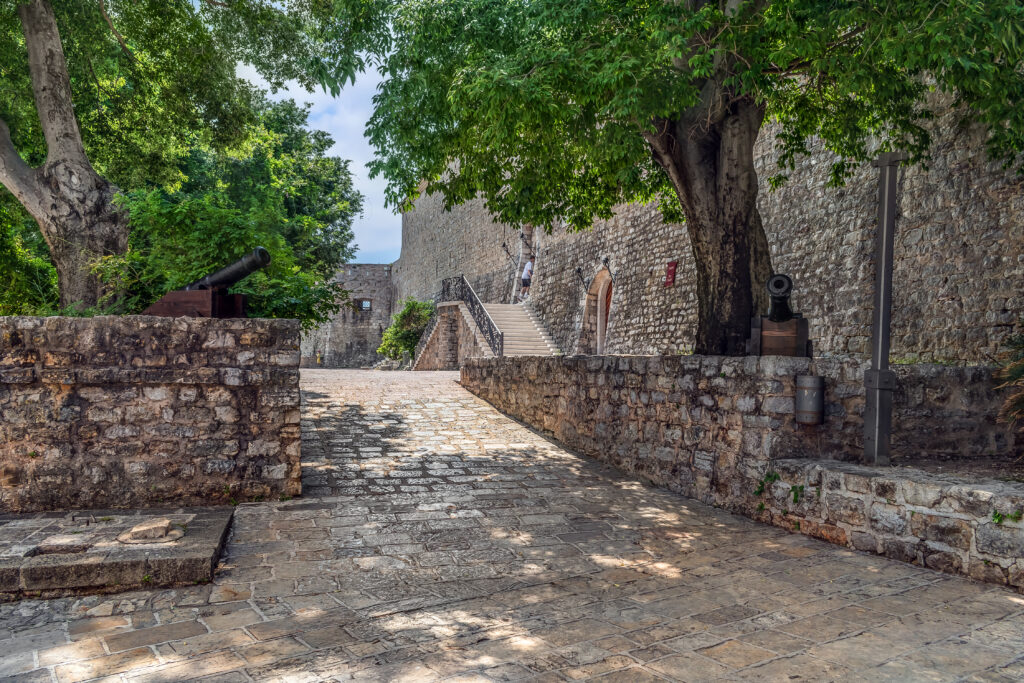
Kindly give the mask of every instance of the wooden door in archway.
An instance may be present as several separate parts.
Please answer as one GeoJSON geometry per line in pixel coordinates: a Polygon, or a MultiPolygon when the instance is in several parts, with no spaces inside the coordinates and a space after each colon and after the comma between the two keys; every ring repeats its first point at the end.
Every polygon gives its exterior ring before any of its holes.
{"type": "Polygon", "coordinates": [[[605,352],[605,343],[609,318],[613,284],[610,278],[603,283],[603,284],[598,296],[598,313],[596,345],[596,353],[600,355],[605,352]]]}

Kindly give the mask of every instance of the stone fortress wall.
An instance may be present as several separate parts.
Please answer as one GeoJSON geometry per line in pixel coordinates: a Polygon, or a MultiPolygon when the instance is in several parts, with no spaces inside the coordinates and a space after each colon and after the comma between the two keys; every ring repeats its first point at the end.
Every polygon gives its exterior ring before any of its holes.
{"type": "Polygon", "coordinates": [[[480,200],[445,212],[442,198],[425,194],[416,201],[414,210],[403,215],[401,256],[392,266],[396,301],[412,296],[422,300],[431,298],[440,292],[441,280],[464,273],[483,302],[508,302],[512,293],[512,283],[517,261],[521,258],[521,231],[494,221],[480,200]]]}
{"type": "MultiPolygon", "coordinates": [[[[532,248],[538,254],[530,301],[563,353],[594,353],[594,305],[606,257],[613,281],[604,352],[615,354],[686,354],[692,347],[696,310],[692,257],[683,225],[663,223],[655,206],[622,205],[614,217],[583,233],[537,231],[525,245],[519,231],[495,222],[480,200],[444,212],[440,198],[424,195],[404,217],[402,255],[391,267],[393,302],[411,295],[422,300],[436,296],[443,278],[464,274],[485,302],[510,302],[521,256],[532,248]],[[665,287],[666,266],[678,261],[674,286],[665,287]]],[[[934,143],[930,165],[900,170],[891,354],[900,361],[989,364],[999,355],[1003,340],[1015,330],[1024,311],[1024,180],[985,158],[982,130],[961,126],[957,114],[950,110],[932,122],[934,143]]],[[[777,171],[773,131],[766,127],[755,151],[762,188],[758,202],[771,245],[774,269],[794,277],[793,307],[808,317],[816,355],[866,355],[870,336],[875,222],[877,214],[877,170],[864,164],[843,188],[827,188],[829,157],[822,149],[802,160],[781,189],[771,192],[766,179],[777,171]]],[[[336,324],[330,350],[347,343],[344,331],[336,324]]]]}
{"type": "Polygon", "coordinates": [[[371,366],[381,358],[376,351],[380,344],[383,331],[390,323],[393,302],[392,269],[391,264],[345,264],[336,276],[336,280],[348,291],[354,307],[344,306],[330,322],[302,336],[302,367],[362,367],[371,366]]]}

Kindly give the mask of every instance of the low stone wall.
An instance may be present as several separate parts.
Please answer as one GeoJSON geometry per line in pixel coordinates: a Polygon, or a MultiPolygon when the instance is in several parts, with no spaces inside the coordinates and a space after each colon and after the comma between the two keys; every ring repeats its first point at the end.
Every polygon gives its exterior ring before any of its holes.
{"type": "Polygon", "coordinates": [[[117,508],[209,504],[300,493],[299,328],[297,321],[244,319],[228,320],[127,316],[87,318],[0,318],[0,510],[18,512],[80,508],[117,508]]]}
{"type": "Polygon", "coordinates": [[[766,477],[741,503],[741,510],[757,519],[835,543],[952,573],[965,574],[982,581],[1011,585],[1024,592],[1024,484],[990,481],[972,482],[906,468],[873,468],[843,463],[784,460],[775,462],[766,477]]]}
{"type": "MultiPolygon", "coordinates": [[[[836,468],[859,459],[863,444],[864,372],[867,362],[851,359],[809,359],[776,357],[652,356],[577,356],[469,359],[462,368],[462,385],[504,412],[550,434],[568,446],[659,485],[703,501],[771,521],[792,523],[785,509],[762,498],[765,485],[778,484],[771,491],[791,493],[789,486],[805,486],[804,497],[813,495],[810,475],[773,481],[779,462],[800,459],[811,467],[836,468]],[[822,375],[826,383],[824,424],[811,426],[796,424],[794,400],[797,375],[822,375]]],[[[1001,398],[985,369],[916,365],[897,368],[901,388],[895,395],[893,463],[927,454],[938,458],[969,455],[1019,456],[1024,445],[994,420],[1001,398]]],[[[927,534],[912,542],[907,534],[888,532],[873,522],[844,521],[845,526],[828,525],[827,517],[811,509],[801,530],[844,545],[890,553],[889,549],[928,542],[927,534]],[[854,545],[854,532],[871,535],[872,543],[862,538],[854,545]]],[[[950,560],[947,569],[966,572],[979,563],[999,561],[1005,580],[1016,559],[993,552],[968,554],[963,547],[957,561],[950,560]]],[[[967,509],[951,501],[949,509],[970,518],[974,529],[980,528],[993,512],[992,506],[967,509]]],[[[942,511],[916,502],[899,513],[908,519],[911,512],[943,517],[942,511]]],[[[866,516],[875,501],[860,500],[866,516]]],[[[1008,515],[1016,511],[1011,500],[1003,505],[1008,515]]]]}
{"type": "Polygon", "coordinates": [[[437,305],[437,322],[431,331],[430,336],[415,360],[412,370],[457,370],[471,357],[493,357],[491,350],[472,317],[466,304],[459,302],[442,302],[437,305]]]}

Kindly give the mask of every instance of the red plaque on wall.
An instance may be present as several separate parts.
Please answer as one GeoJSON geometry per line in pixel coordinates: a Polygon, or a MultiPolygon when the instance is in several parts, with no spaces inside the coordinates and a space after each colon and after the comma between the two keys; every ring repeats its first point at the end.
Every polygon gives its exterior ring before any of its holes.
{"type": "Polygon", "coordinates": [[[666,275],[664,285],[666,288],[674,285],[677,263],[676,261],[672,261],[667,263],[666,275]]]}

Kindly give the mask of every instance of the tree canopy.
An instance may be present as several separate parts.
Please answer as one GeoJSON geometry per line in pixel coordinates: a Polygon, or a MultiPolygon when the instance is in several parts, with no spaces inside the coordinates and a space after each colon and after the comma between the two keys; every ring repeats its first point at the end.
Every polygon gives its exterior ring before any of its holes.
{"type": "Polygon", "coordinates": [[[231,290],[249,295],[249,314],[258,317],[290,317],[300,319],[306,327],[326,321],[337,310],[344,291],[332,280],[339,267],[353,256],[351,221],[361,212],[362,197],[353,187],[348,162],[326,155],[334,141],[325,132],[307,130],[308,109],[288,100],[277,103],[263,102],[257,109],[258,122],[240,153],[216,154],[201,148],[190,150],[178,168],[185,179],[175,192],[162,188],[127,191],[121,200],[129,212],[131,227],[128,252],[103,258],[96,266],[102,280],[108,284],[108,293],[100,308],[125,313],[138,313],[164,293],[184,286],[244,255],[257,245],[266,247],[273,258],[269,267],[246,278],[231,290]]]}
{"type": "Polygon", "coordinates": [[[250,310],[257,315],[298,317],[308,326],[336,311],[339,289],[332,281],[334,270],[351,256],[351,222],[361,209],[361,196],[354,190],[347,163],[327,155],[333,140],[324,132],[306,130],[309,111],[290,102],[270,103],[259,90],[235,74],[239,63],[251,64],[274,88],[290,81],[310,89],[321,85],[335,92],[363,66],[359,56],[343,47],[344,29],[334,21],[331,4],[312,0],[282,2],[189,0],[70,0],[52,4],[46,0],[0,0],[0,177],[14,194],[0,188],[0,264],[10,276],[10,286],[0,301],[0,314],[58,312],[79,298],[62,293],[63,308],[57,301],[57,269],[97,280],[106,294],[84,302],[88,310],[136,313],[167,290],[179,287],[229,262],[259,243],[271,250],[273,265],[236,288],[251,294],[250,310]],[[68,201],[76,208],[57,216],[32,199],[33,187],[66,185],[59,168],[70,160],[96,190],[68,201]],[[39,96],[41,84],[70,99],[75,109],[70,116],[66,104],[39,96]],[[87,234],[105,226],[118,237],[114,249],[87,234]],[[78,253],[65,254],[56,246],[70,242],[78,253]]]}
{"type": "Polygon", "coordinates": [[[831,179],[840,184],[856,166],[882,151],[907,150],[913,162],[926,160],[931,137],[923,125],[932,115],[931,90],[947,93],[969,119],[987,124],[989,149],[993,156],[1013,162],[1024,149],[1024,6],[1014,0],[924,3],[917,0],[722,2],[645,2],[614,0],[459,0],[441,3],[424,0],[347,3],[365,14],[369,6],[389,18],[376,24],[392,28],[372,43],[381,55],[384,80],[368,130],[379,157],[370,167],[389,181],[389,202],[400,207],[417,194],[421,180],[428,180],[426,192],[442,191],[451,205],[484,195],[491,210],[507,222],[585,228],[619,202],[658,200],[679,219],[674,188],[653,156],[644,136],[657,135],[665,120],[689,116],[695,127],[726,104],[725,96],[706,101],[711,86],[722,86],[730,97],[749,96],[764,105],[766,117],[781,124],[778,140],[783,174],[807,148],[807,140],[815,135],[836,155],[831,179]]]}
{"type": "Polygon", "coordinates": [[[764,120],[778,122],[779,182],[816,137],[835,155],[831,180],[839,184],[861,163],[882,151],[906,150],[912,163],[926,161],[930,140],[926,126],[936,102],[960,107],[965,119],[986,125],[990,152],[1012,164],[1024,149],[1024,6],[1017,0],[959,0],[950,3],[913,0],[685,0],[678,2],[635,0],[339,0],[345,18],[370,30],[361,46],[379,57],[384,80],[367,130],[379,156],[370,168],[389,181],[389,203],[402,207],[421,190],[442,193],[449,206],[480,197],[503,222],[580,229],[610,215],[616,203],[657,201],[667,220],[684,220],[697,267],[698,313],[697,352],[741,354],[751,315],[765,304],[764,283],[771,271],[767,242],[756,207],[757,181],[752,162],[752,148],[764,120]]]}
{"type": "MultiPolygon", "coordinates": [[[[335,20],[333,4],[320,0],[78,0],[0,0],[0,184],[0,203],[11,204],[12,196],[37,222],[57,271],[61,305],[95,305],[104,291],[92,268],[100,257],[122,255],[128,247],[128,211],[134,202],[116,200],[120,190],[150,188],[174,189],[194,179],[187,173],[199,170],[187,161],[197,150],[236,157],[267,114],[258,90],[236,75],[236,66],[249,64],[274,87],[294,82],[305,88],[323,87],[335,93],[363,67],[362,57],[347,47],[347,26],[335,20]]],[[[323,246],[299,245],[308,266],[312,258],[337,259],[340,242],[323,227],[310,231],[292,221],[293,238],[324,239],[323,246]]],[[[297,205],[311,197],[291,196],[284,202],[294,218],[306,211],[322,215],[324,207],[297,205]]],[[[33,239],[23,227],[3,231],[9,244],[29,248],[33,239]]],[[[320,156],[319,164],[330,163],[323,154],[300,154],[294,158],[320,156]]]]}

